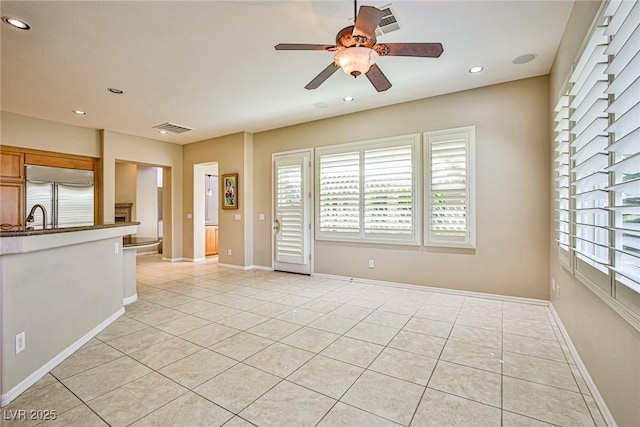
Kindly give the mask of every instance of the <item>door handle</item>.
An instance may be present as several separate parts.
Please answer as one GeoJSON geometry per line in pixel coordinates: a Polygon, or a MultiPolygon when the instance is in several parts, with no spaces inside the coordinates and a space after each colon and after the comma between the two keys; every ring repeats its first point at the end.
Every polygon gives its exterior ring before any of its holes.
{"type": "Polygon", "coordinates": [[[274,224],[273,228],[276,234],[277,233],[280,231],[280,224],[278,219],[276,217],[275,219],[275,226],[274,224]]]}

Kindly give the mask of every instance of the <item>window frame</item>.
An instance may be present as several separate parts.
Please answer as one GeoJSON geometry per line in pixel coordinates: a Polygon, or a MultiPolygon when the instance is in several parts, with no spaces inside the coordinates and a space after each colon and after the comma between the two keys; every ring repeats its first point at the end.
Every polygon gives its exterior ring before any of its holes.
{"type": "Polygon", "coordinates": [[[438,247],[472,249],[476,249],[476,152],[476,129],[475,125],[423,132],[424,180],[424,213],[423,217],[424,223],[424,247],[438,247]],[[444,238],[432,235],[431,230],[432,218],[432,200],[429,193],[431,188],[432,174],[431,162],[432,158],[432,138],[450,135],[461,134],[465,134],[465,164],[466,188],[465,205],[467,230],[463,239],[444,238]]]}
{"type": "Polygon", "coordinates": [[[420,176],[422,170],[420,165],[421,153],[420,134],[416,133],[376,139],[318,147],[315,150],[315,183],[315,239],[321,241],[385,244],[396,245],[419,246],[421,233],[421,198],[422,186],[420,176]],[[364,195],[365,191],[364,182],[365,170],[364,155],[366,151],[396,147],[410,145],[412,152],[412,227],[411,234],[407,236],[395,234],[386,236],[379,234],[366,236],[364,225],[364,195]],[[359,229],[358,233],[339,233],[322,230],[321,217],[321,182],[320,178],[321,172],[321,157],[350,152],[359,152],[359,229]]]}

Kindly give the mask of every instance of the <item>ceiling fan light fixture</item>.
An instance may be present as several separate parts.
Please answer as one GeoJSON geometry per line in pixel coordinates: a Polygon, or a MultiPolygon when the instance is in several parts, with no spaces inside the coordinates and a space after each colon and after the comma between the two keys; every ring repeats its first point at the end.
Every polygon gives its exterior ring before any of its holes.
{"type": "Polygon", "coordinates": [[[337,52],[334,58],[336,64],[341,67],[346,74],[356,77],[361,74],[367,73],[372,65],[375,64],[376,60],[379,56],[375,50],[365,47],[350,47],[337,52]]]}

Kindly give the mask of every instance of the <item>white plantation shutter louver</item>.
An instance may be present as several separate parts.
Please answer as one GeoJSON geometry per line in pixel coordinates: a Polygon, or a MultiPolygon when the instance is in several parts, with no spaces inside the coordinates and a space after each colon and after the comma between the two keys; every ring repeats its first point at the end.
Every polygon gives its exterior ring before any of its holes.
{"type": "Polygon", "coordinates": [[[424,133],[425,155],[425,246],[438,246],[471,248],[475,247],[475,214],[474,204],[475,200],[474,187],[475,127],[466,127],[441,131],[429,132],[424,133]]]}
{"type": "Polygon", "coordinates": [[[606,53],[612,57],[606,71],[610,78],[606,92],[610,97],[611,101],[607,109],[610,119],[608,130],[610,137],[610,144],[607,148],[610,158],[610,163],[606,170],[612,175],[608,189],[612,194],[610,209],[613,216],[612,228],[614,235],[614,261],[611,269],[614,273],[616,298],[640,313],[640,233],[640,35],[640,5],[637,1],[609,2],[603,14],[610,17],[605,34],[611,38],[606,53]]]}
{"type": "Polygon", "coordinates": [[[419,191],[418,166],[419,135],[408,135],[320,148],[316,149],[317,178],[318,186],[316,204],[317,208],[316,238],[320,240],[364,241],[371,242],[417,245],[419,233],[418,213],[416,209],[419,191]]]}
{"type": "Polygon", "coordinates": [[[559,259],[564,267],[571,270],[571,264],[569,250],[571,244],[570,191],[570,183],[569,116],[569,95],[565,92],[560,98],[554,110],[555,114],[554,123],[555,141],[555,159],[556,201],[556,231],[559,255],[559,259]]]}

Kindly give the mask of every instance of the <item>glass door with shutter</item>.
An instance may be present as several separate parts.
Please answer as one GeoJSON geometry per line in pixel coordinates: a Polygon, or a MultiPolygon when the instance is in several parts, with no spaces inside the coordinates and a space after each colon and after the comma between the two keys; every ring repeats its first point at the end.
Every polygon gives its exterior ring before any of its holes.
{"type": "Polygon", "coordinates": [[[273,203],[274,259],[274,270],[306,274],[311,274],[311,227],[312,197],[310,151],[274,155],[273,169],[274,193],[273,203]]]}

